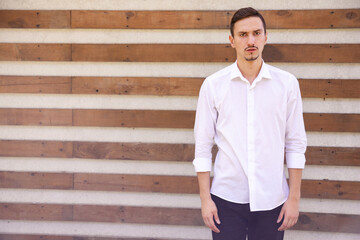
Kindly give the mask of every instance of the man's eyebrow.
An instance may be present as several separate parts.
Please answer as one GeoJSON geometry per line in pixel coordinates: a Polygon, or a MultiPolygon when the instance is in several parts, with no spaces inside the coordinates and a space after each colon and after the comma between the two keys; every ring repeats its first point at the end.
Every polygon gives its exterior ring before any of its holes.
{"type": "MultiPolygon", "coordinates": [[[[244,33],[248,33],[249,32],[243,31],[239,31],[238,34],[244,33]]],[[[252,32],[255,32],[262,31],[262,29],[257,29],[252,32]]]]}

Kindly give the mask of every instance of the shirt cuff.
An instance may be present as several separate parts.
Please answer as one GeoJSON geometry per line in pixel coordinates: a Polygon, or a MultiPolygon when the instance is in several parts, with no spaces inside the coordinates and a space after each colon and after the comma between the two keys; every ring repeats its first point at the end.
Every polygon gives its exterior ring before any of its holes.
{"type": "Polygon", "coordinates": [[[304,169],[305,165],[305,160],[306,162],[305,155],[301,153],[286,153],[286,164],[288,168],[297,168],[304,169]]]}
{"type": "Polygon", "coordinates": [[[212,168],[212,160],[207,158],[196,158],[193,160],[193,164],[195,168],[195,172],[210,172],[212,168]]]}

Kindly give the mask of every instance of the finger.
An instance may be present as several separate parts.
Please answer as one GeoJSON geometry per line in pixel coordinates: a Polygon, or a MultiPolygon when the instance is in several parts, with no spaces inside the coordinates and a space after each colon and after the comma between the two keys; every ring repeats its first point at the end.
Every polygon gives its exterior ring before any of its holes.
{"type": "Polygon", "coordinates": [[[285,218],[282,224],[278,229],[279,231],[283,231],[287,229],[289,222],[290,221],[286,218],[285,218]]]}
{"type": "Polygon", "coordinates": [[[214,218],[217,224],[221,224],[220,219],[219,219],[217,211],[215,212],[214,213],[214,218]]]}
{"type": "Polygon", "coordinates": [[[282,208],[277,220],[277,223],[280,223],[284,216],[285,211],[284,207],[282,208]]]}
{"type": "Polygon", "coordinates": [[[221,232],[220,231],[216,226],[214,222],[212,216],[209,220],[208,218],[209,222],[209,225],[211,226],[209,226],[211,230],[217,233],[221,232]]]}

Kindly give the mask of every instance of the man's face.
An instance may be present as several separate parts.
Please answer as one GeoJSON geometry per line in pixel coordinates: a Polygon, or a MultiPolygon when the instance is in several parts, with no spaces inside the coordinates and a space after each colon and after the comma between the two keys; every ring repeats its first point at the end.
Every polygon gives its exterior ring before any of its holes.
{"type": "Polygon", "coordinates": [[[261,19],[258,17],[250,17],[237,21],[234,25],[234,38],[230,34],[229,39],[232,47],[236,49],[237,57],[238,61],[239,60],[243,59],[247,61],[254,61],[262,58],[262,52],[266,43],[267,39],[267,33],[265,34],[263,25],[261,19]]]}

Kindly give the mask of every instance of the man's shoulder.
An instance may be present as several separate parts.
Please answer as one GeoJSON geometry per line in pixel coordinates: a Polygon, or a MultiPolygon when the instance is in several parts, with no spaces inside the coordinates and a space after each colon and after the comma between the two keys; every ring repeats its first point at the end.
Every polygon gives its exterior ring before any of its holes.
{"type": "Polygon", "coordinates": [[[235,63],[232,64],[226,67],[221,69],[207,77],[206,80],[208,81],[215,82],[219,80],[229,79],[233,68],[235,63]]]}
{"type": "Polygon", "coordinates": [[[267,67],[269,72],[273,78],[282,80],[289,81],[296,80],[296,78],[293,74],[289,72],[274,66],[267,64],[266,65],[267,67]]]}

